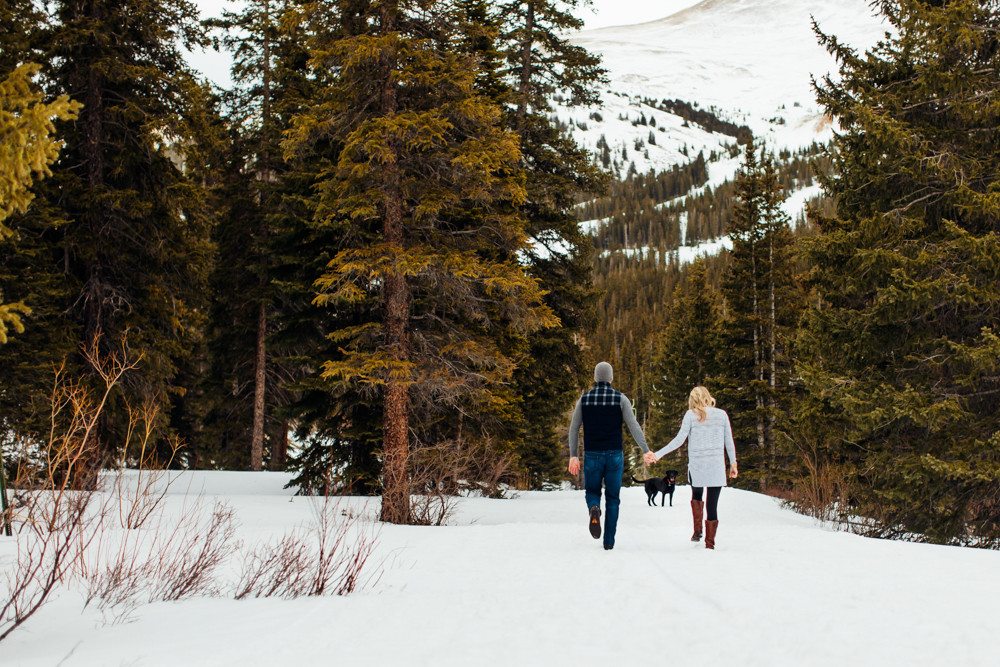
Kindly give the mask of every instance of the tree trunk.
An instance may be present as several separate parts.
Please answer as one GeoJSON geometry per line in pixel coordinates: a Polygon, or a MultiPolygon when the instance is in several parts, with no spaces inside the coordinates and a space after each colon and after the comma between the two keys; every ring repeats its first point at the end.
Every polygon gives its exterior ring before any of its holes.
{"type": "MultiPolygon", "coordinates": [[[[104,187],[104,160],[105,80],[94,60],[89,59],[81,66],[87,69],[87,86],[83,110],[83,153],[86,171],[86,181],[91,193],[95,193],[104,187]]],[[[95,256],[89,259],[82,297],[84,367],[92,374],[96,374],[101,354],[99,347],[101,337],[105,331],[104,306],[108,295],[103,268],[104,254],[99,248],[95,256]]],[[[90,234],[96,237],[106,237],[105,227],[108,221],[108,210],[104,201],[96,201],[90,206],[84,216],[90,234]]],[[[108,415],[102,412],[90,434],[91,440],[96,446],[92,449],[94,453],[87,465],[98,468],[104,455],[104,434],[107,430],[108,415]]],[[[99,2],[93,2],[86,9],[89,19],[99,25],[103,18],[103,5],[99,2]]],[[[91,41],[96,53],[97,41],[93,37],[91,41]]]]}
{"type": "MultiPolygon", "coordinates": [[[[250,468],[254,471],[263,470],[263,445],[265,426],[266,380],[266,302],[262,294],[258,311],[257,336],[255,348],[255,380],[253,417],[250,458],[250,468]]],[[[262,144],[258,157],[260,166],[258,172],[261,188],[267,187],[274,179],[267,142],[270,117],[270,47],[268,35],[270,0],[264,0],[263,7],[264,12],[265,32],[262,47],[262,107],[261,128],[262,144]]],[[[258,231],[258,244],[268,236],[265,211],[259,211],[260,219],[258,231]]],[[[257,205],[263,207],[267,200],[262,190],[258,190],[257,205]]],[[[266,255],[259,251],[258,260],[261,266],[266,262],[266,255]]],[[[260,284],[262,288],[266,287],[267,278],[261,273],[260,284]]]]}
{"type": "MultiPolygon", "coordinates": [[[[89,67],[83,124],[87,185],[92,189],[102,188],[103,184],[103,159],[104,81],[95,64],[90,62],[89,67]]],[[[104,277],[101,268],[101,256],[90,259],[84,291],[84,348],[90,370],[94,370],[93,364],[99,359],[98,340],[104,327],[103,319],[104,291],[104,277]]],[[[105,207],[98,202],[88,212],[91,235],[100,236],[105,220],[105,207]]],[[[95,4],[91,9],[90,18],[97,22],[102,18],[100,8],[95,4]]]]}
{"type": "Polygon", "coordinates": [[[520,77],[519,98],[517,112],[518,117],[522,119],[526,116],[528,101],[530,94],[530,86],[532,71],[532,55],[534,20],[534,8],[532,0],[528,0],[526,9],[524,38],[522,42],[522,63],[520,77]]]}
{"type": "Polygon", "coordinates": [[[764,421],[762,412],[763,400],[760,389],[760,385],[763,381],[762,344],[760,326],[758,286],[756,258],[756,248],[753,248],[751,257],[753,308],[753,320],[754,374],[757,382],[754,390],[755,396],[757,436],[757,446],[761,451],[765,446],[764,421]]]}
{"type": "Polygon", "coordinates": [[[287,462],[288,430],[288,420],[281,421],[281,431],[278,440],[272,448],[271,453],[271,468],[274,470],[281,470],[287,462]]]}
{"type": "MultiPolygon", "coordinates": [[[[389,523],[405,524],[409,522],[408,434],[409,384],[389,378],[384,387],[383,456],[383,489],[381,519],[389,523]]],[[[385,303],[385,324],[386,344],[395,362],[404,363],[409,360],[409,316],[410,294],[405,276],[397,272],[389,272],[383,282],[383,296],[385,303]]],[[[402,252],[405,238],[402,223],[402,199],[398,147],[390,144],[389,158],[383,166],[381,186],[384,242],[402,252]]],[[[395,53],[384,51],[381,56],[381,113],[384,118],[395,115],[398,109],[393,74],[397,66],[395,53]]],[[[395,7],[387,3],[380,9],[381,33],[385,36],[395,30],[395,7]]]]}
{"type": "Polygon", "coordinates": [[[4,534],[8,537],[12,537],[11,519],[11,515],[8,502],[6,477],[3,453],[2,444],[0,444],[0,511],[2,511],[2,519],[4,534]]]}
{"type": "Polygon", "coordinates": [[[773,232],[769,236],[769,277],[770,317],[769,327],[770,349],[770,394],[768,398],[768,428],[767,436],[770,448],[769,466],[765,476],[765,487],[770,485],[771,477],[775,469],[776,459],[776,447],[774,434],[775,412],[776,378],[776,301],[774,277],[774,263],[773,232]]]}
{"type": "Polygon", "coordinates": [[[266,304],[261,300],[258,310],[257,343],[255,351],[255,386],[253,420],[250,462],[250,469],[254,471],[262,471],[263,452],[265,396],[266,390],[266,352],[264,343],[266,332],[266,304]]]}

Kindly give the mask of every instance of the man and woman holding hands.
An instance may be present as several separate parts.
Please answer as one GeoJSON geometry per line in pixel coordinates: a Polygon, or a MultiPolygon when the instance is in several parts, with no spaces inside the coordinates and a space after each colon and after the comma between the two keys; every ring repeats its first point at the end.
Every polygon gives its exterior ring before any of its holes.
{"type": "Polygon", "coordinates": [[[730,459],[729,476],[736,479],[738,472],[732,430],[727,413],[715,407],[715,400],[704,386],[692,388],[679,432],[671,442],[655,453],[649,450],[628,398],[612,388],[613,368],[605,361],[595,367],[593,388],[582,395],[575,406],[569,433],[570,459],[568,472],[577,476],[581,467],[578,451],[579,432],[582,425],[587,440],[583,468],[590,531],[595,540],[602,536],[600,503],[602,484],[605,496],[604,547],[608,551],[614,547],[620,501],[620,492],[624,467],[622,425],[627,424],[633,437],[643,452],[643,459],[648,466],[688,442],[688,478],[693,490],[691,503],[694,528],[693,542],[701,540],[703,517],[706,549],[714,549],[718,523],[717,506],[722,486],[726,486],[725,455],[730,459]]]}

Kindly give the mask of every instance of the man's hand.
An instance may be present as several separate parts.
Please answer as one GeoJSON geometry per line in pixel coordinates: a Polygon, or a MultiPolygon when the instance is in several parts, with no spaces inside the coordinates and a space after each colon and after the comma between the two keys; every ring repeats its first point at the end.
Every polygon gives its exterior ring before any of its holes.
{"type": "Polygon", "coordinates": [[[579,474],[580,468],[580,459],[577,457],[571,457],[569,461],[568,469],[571,475],[575,476],[579,474]]]}
{"type": "Polygon", "coordinates": [[[729,476],[734,479],[738,477],[737,463],[734,460],[731,464],[729,476]]]}
{"type": "Polygon", "coordinates": [[[643,459],[646,465],[651,465],[655,464],[658,460],[656,456],[652,451],[648,451],[643,454],[643,459]]]}

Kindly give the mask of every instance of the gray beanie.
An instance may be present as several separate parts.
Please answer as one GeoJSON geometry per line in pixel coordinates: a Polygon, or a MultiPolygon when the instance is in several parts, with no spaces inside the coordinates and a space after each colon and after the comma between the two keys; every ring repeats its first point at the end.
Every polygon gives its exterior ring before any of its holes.
{"type": "Polygon", "coordinates": [[[594,377],[595,382],[604,382],[611,383],[613,380],[613,367],[608,363],[602,361],[595,366],[594,377]]]}

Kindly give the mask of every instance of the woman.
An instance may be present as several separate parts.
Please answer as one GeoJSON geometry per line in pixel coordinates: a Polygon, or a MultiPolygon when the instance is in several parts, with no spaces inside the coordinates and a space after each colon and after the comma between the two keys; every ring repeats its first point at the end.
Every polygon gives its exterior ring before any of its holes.
{"type": "Polygon", "coordinates": [[[668,445],[654,454],[656,460],[677,449],[687,440],[689,457],[688,478],[693,490],[692,508],[694,527],[693,541],[700,541],[702,534],[702,517],[706,502],[703,498],[703,489],[707,487],[707,516],[705,522],[705,547],[714,550],[718,522],[717,507],[721,488],[726,486],[725,453],[730,461],[729,477],[736,479],[738,472],[734,444],[730,422],[726,412],[715,407],[716,401],[704,386],[696,386],[689,395],[689,409],[684,416],[679,433],[668,445]]]}

